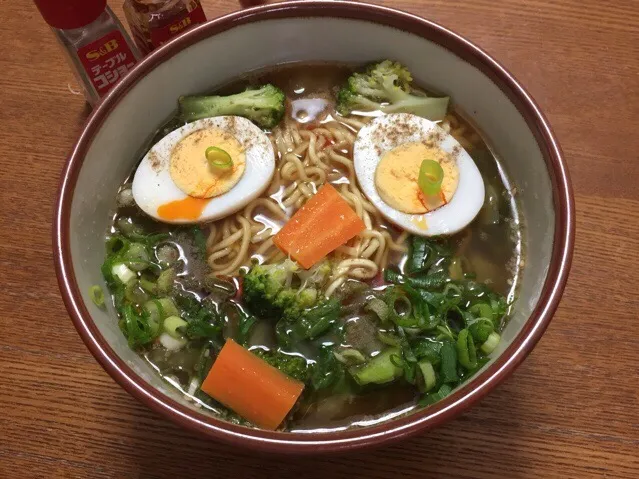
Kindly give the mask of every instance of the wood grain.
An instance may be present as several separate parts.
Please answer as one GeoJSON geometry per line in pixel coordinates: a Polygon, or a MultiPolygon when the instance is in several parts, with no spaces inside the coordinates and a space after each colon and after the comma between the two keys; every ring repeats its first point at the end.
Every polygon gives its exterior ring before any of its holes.
{"type": "MultiPolygon", "coordinates": [[[[0,477],[115,478],[208,476],[245,478],[354,477],[508,477],[639,477],[639,341],[637,313],[639,309],[639,187],[639,2],[632,0],[599,1],[595,0],[459,0],[387,0],[380,3],[423,15],[451,28],[482,46],[522,81],[544,110],[562,143],[571,170],[577,197],[577,246],[572,274],[562,303],[544,338],[516,374],[466,415],[426,435],[380,451],[321,458],[258,457],[204,440],[180,429],[139,404],[114,383],[90,355],[73,328],[60,299],[52,264],[50,224],[59,171],[89,110],[82,98],[68,90],[75,83],[61,52],[32,3],[3,1],[0,28],[0,152],[2,163],[0,251],[0,477]]],[[[209,18],[237,9],[235,0],[211,0],[203,2],[209,18]]],[[[121,15],[120,2],[113,8],[121,15]]]]}

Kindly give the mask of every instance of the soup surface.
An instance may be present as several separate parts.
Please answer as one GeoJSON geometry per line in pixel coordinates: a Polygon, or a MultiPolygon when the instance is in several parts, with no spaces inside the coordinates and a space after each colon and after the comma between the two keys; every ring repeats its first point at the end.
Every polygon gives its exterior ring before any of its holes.
{"type": "MultiPolygon", "coordinates": [[[[289,431],[327,431],[374,424],[435,403],[481,368],[497,345],[516,298],[518,280],[523,263],[520,221],[512,188],[502,167],[478,132],[455,106],[448,106],[444,117],[435,122],[467,151],[481,173],[485,189],[482,208],[472,223],[453,235],[432,237],[413,234],[391,222],[363,193],[354,169],[353,154],[358,132],[384,113],[378,110],[337,113],[336,99],[356,68],[342,65],[294,64],[252,74],[215,91],[214,95],[229,95],[268,83],[281,89],[286,97],[286,113],[276,126],[266,131],[275,153],[275,173],[264,192],[237,211],[209,223],[171,224],[151,218],[135,203],[131,189],[132,177],[124,179],[107,239],[107,254],[103,270],[122,329],[131,346],[166,380],[195,405],[229,421],[252,426],[256,424],[201,389],[229,338],[303,385],[303,390],[278,428],[289,431]],[[313,243],[314,232],[332,228],[331,203],[320,205],[322,213],[309,220],[308,235],[295,235],[304,217],[296,215],[325,184],[331,184],[362,226],[358,233],[324,254],[307,269],[295,261],[295,252],[313,243]],[[288,238],[276,235],[294,217],[299,219],[288,238]],[[269,296],[265,291],[276,274],[281,283],[269,296]],[[295,251],[282,246],[287,238],[302,245],[295,251]]],[[[179,115],[160,127],[148,149],[185,122],[179,115]]],[[[427,231],[429,216],[410,219],[427,231]]],[[[435,184],[439,169],[429,161],[424,167],[432,167],[435,184]]],[[[227,161],[223,151],[215,157],[221,166],[227,161]]],[[[432,93],[412,87],[418,98],[432,93]]],[[[237,394],[263,394],[258,389],[237,394]]]]}

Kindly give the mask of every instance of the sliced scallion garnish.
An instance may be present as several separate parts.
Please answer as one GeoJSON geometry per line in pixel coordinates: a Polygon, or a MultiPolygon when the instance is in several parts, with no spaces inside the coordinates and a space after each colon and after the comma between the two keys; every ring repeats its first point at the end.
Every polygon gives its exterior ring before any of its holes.
{"type": "Polygon", "coordinates": [[[434,369],[431,363],[427,360],[418,361],[418,365],[422,374],[424,382],[423,386],[424,392],[431,390],[436,384],[436,374],[434,369]]]}
{"type": "Polygon", "coordinates": [[[102,289],[99,285],[95,285],[90,288],[90,297],[94,304],[99,308],[103,308],[105,304],[104,294],[102,289]]]}
{"type": "Polygon", "coordinates": [[[232,168],[233,162],[231,156],[224,150],[220,148],[213,146],[209,146],[205,151],[205,155],[208,162],[210,166],[217,169],[226,170],[232,168]]]}
{"type": "Polygon", "coordinates": [[[427,196],[432,196],[438,194],[440,190],[444,175],[444,172],[440,164],[436,161],[427,159],[422,161],[420,168],[418,179],[418,184],[423,194],[427,196]]]}
{"type": "Polygon", "coordinates": [[[480,348],[485,354],[489,354],[493,352],[496,348],[500,342],[501,338],[499,334],[493,331],[488,337],[488,339],[482,344],[480,348]]]}

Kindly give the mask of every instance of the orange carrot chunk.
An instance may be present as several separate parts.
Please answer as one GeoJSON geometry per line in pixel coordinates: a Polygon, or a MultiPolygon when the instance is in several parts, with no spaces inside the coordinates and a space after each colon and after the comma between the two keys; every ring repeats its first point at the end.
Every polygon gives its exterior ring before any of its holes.
{"type": "Polygon", "coordinates": [[[299,397],[305,384],[291,378],[230,339],[225,344],[202,385],[201,390],[254,424],[265,429],[274,430],[280,425],[299,397]]]}
{"type": "Polygon", "coordinates": [[[292,217],[274,237],[274,244],[305,268],[309,268],[340,246],[344,244],[365,229],[365,224],[331,184],[324,184],[312,198],[300,209],[292,217]]]}

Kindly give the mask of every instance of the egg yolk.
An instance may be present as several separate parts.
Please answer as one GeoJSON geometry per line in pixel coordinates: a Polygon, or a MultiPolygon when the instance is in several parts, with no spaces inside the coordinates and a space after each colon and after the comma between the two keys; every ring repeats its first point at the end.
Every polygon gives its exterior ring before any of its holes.
{"type": "Polygon", "coordinates": [[[217,128],[209,127],[194,132],[186,136],[177,143],[171,152],[170,161],[170,174],[173,181],[185,194],[195,198],[210,198],[221,195],[227,192],[237,184],[244,173],[246,164],[244,149],[235,137],[229,133],[217,128]],[[209,146],[214,146],[228,152],[233,162],[232,167],[227,169],[211,167],[204,153],[209,146]]]}
{"type": "Polygon", "coordinates": [[[452,198],[457,188],[459,180],[459,173],[455,158],[448,153],[436,147],[423,143],[414,142],[401,145],[384,153],[377,167],[375,174],[375,184],[377,191],[384,202],[395,209],[408,214],[421,214],[435,209],[449,202],[452,198]],[[418,183],[419,172],[422,161],[427,159],[437,161],[441,166],[444,172],[440,195],[435,198],[425,198],[420,189],[418,183]]]}
{"type": "Polygon", "coordinates": [[[199,219],[204,209],[210,200],[205,198],[196,198],[188,196],[187,198],[166,203],[158,207],[157,212],[159,217],[165,220],[195,220],[199,219]]]}

